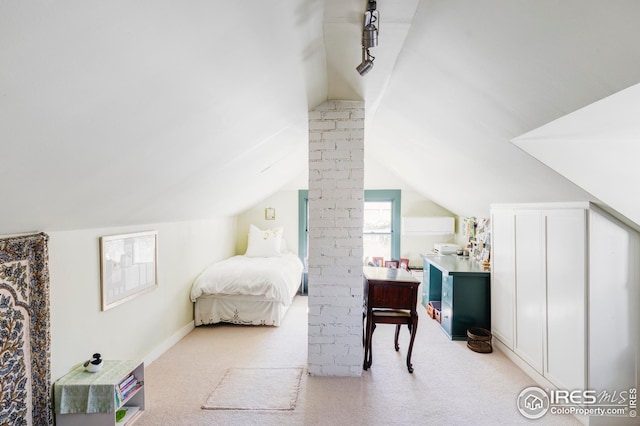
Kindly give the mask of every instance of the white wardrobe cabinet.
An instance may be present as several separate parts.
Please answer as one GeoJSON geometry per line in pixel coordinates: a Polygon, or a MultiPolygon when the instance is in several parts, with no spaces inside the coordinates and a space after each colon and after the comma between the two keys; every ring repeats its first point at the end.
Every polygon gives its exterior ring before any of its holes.
{"type": "Polygon", "coordinates": [[[568,390],[583,389],[622,391],[638,387],[640,323],[638,313],[640,309],[640,237],[636,231],[591,203],[513,204],[492,205],[492,274],[491,287],[492,331],[497,341],[496,346],[519,365],[540,384],[568,390]]]}

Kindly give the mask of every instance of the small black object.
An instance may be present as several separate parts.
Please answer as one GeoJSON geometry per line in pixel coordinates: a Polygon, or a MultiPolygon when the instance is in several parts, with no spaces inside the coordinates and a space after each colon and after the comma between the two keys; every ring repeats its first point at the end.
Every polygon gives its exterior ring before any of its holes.
{"type": "Polygon", "coordinates": [[[102,362],[101,355],[100,353],[94,353],[92,359],[87,360],[83,365],[86,368],[90,363],[96,365],[100,364],[102,362]]]}

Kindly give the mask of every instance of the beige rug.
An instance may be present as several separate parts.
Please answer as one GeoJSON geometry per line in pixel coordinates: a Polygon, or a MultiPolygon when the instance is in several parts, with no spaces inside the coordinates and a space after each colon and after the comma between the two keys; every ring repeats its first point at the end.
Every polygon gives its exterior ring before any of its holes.
{"type": "Polygon", "coordinates": [[[202,409],[219,410],[295,410],[303,368],[231,368],[226,371],[224,376],[202,406],[202,409]]]}

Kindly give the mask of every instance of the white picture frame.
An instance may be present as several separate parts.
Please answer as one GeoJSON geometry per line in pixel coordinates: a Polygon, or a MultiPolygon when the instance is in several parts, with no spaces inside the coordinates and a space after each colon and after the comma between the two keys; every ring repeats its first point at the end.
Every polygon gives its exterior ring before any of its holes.
{"type": "Polygon", "coordinates": [[[276,217],[275,212],[275,208],[270,207],[266,207],[268,208],[265,208],[265,220],[275,220],[276,217]]]}
{"type": "Polygon", "coordinates": [[[101,298],[101,307],[103,311],[119,305],[140,295],[157,288],[157,230],[100,237],[101,298]]]}

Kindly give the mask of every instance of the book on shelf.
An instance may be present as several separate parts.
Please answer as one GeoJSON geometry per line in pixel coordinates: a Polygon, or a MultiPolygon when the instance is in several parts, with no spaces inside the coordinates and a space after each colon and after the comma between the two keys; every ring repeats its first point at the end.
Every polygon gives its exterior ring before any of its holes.
{"type": "Polygon", "coordinates": [[[121,388],[125,386],[136,379],[135,375],[132,373],[130,373],[127,377],[120,382],[119,385],[121,388]]]}
{"type": "Polygon", "coordinates": [[[132,393],[136,390],[142,386],[142,382],[138,381],[136,377],[132,373],[119,383],[115,387],[115,403],[117,407],[121,406],[132,393]]]}
{"type": "Polygon", "coordinates": [[[125,392],[121,395],[123,395],[123,400],[125,400],[132,394],[141,387],[142,387],[142,383],[141,382],[137,382],[136,385],[130,388],[125,392]]]}
{"type": "Polygon", "coordinates": [[[126,385],[122,386],[123,385],[119,386],[121,392],[124,394],[128,393],[129,390],[135,387],[138,383],[137,379],[133,379],[135,380],[129,381],[126,385]]]}

